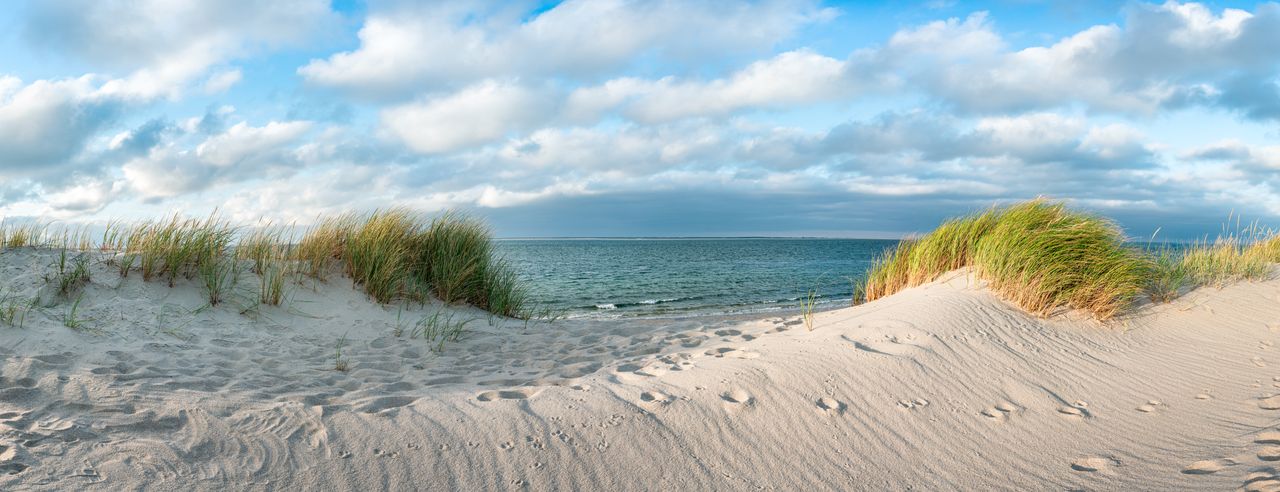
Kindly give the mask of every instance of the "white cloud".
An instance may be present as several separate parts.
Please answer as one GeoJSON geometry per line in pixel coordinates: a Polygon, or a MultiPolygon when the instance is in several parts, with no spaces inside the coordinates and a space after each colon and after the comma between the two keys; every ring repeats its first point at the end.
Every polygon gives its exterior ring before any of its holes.
{"type": "Polygon", "coordinates": [[[385,109],[381,115],[382,126],[393,136],[404,142],[409,148],[422,153],[437,153],[461,149],[490,142],[503,137],[514,131],[525,130],[546,119],[555,106],[544,93],[512,83],[489,80],[479,83],[447,96],[410,103],[385,109]]]}
{"type": "Polygon", "coordinates": [[[779,108],[831,99],[849,93],[849,80],[844,77],[844,62],[806,50],[783,52],[771,59],[755,62],[725,78],[708,81],[680,80],[670,77],[652,81],[633,78],[613,79],[601,85],[577,89],[570,95],[566,112],[570,119],[581,120],[597,117],[599,113],[620,108],[632,119],[644,122],[659,122],[691,117],[720,116],[745,108],[779,108]]]}
{"type": "Polygon", "coordinates": [[[303,163],[298,157],[296,148],[292,144],[312,127],[312,123],[304,121],[272,122],[258,128],[241,122],[222,133],[211,136],[192,148],[173,141],[153,148],[144,155],[133,158],[123,164],[121,171],[125,181],[140,197],[150,199],[175,197],[204,190],[223,183],[292,175],[301,169],[303,163]]]}
{"type": "Polygon", "coordinates": [[[87,139],[117,116],[121,102],[104,94],[90,76],[56,81],[39,80],[25,85],[18,78],[0,76],[0,176],[20,174],[43,168],[65,166],[80,150],[87,139]]]}
{"type": "Polygon", "coordinates": [[[307,121],[273,122],[261,127],[253,127],[243,122],[234,125],[223,134],[212,136],[196,147],[195,154],[202,161],[211,165],[222,167],[256,164],[264,158],[270,158],[274,152],[284,145],[296,140],[311,128],[312,124],[307,121]]]}
{"type": "Polygon", "coordinates": [[[224,92],[241,81],[243,76],[239,69],[229,69],[214,74],[207,79],[203,85],[203,89],[206,94],[218,94],[224,92]]]}
{"type": "Polygon", "coordinates": [[[471,5],[451,3],[416,9],[403,9],[371,13],[359,33],[360,48],[311,62],[298,71],[312,83],[345,89],[369,97],[394,98],[495,77],[527,76],[588,77],[624,67],[641,55],[651,54],[675,61],[767,49],[803,25],[829,18],[835,13],[806,0],[770,0],[748,3],[627,2],[620,0],[570,0],[527,20],[517,13],[496,6],[487,10],[471,5]]]}

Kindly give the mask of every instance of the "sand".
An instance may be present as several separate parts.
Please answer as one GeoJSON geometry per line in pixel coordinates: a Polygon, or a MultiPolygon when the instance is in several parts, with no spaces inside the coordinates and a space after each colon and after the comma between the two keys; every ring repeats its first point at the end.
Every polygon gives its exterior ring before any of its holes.
{"type": "MultiPolygon", "coordinates": [[[[1071,489],[1280,489],[1280,280],[1197,290],[1169,304],[1142,307],[1130,316],[1103,325],[1071,312],[1040,320],[1010,307],[962,272],[869,304],[820,313],[811,332],[794,316],[758,319],[568,320],[548,324],[492,319],[469,307],[446,307],[458,319],[475,318],[465,336],[438,353],[395,327],[441,309],[433,305],[405,310],[373,304],[345,280],[294,289],[286,306],[245,309],[255,284],[246,279],[236,301],[209,308],[198,285],[122,279],[98,258],[77,315],[89,320],[81,332],[63,326],[67,302],[31,313],[24,328],[0,328],[0,490],[296,490],[535,489],[628,490],[1071,489]],[[342,339],[347,371],[335,371],[336,347],[342,339]]],[[[53,253],[24,250],[0,253],[0,284],[30,294],[39,289],[53,253]]]]}

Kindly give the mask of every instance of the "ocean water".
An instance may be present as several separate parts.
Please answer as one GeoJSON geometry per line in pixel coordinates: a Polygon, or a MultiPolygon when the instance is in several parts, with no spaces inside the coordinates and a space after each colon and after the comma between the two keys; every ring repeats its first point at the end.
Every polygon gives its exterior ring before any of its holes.
{"type": "Polygon", "coordinates": [[[747,238],[699,239],[515,239],[499,241],[499,250],[530,288],[532,302],[574,317],[686,316],[799,310],[800,300],[809,289],[817,289],[819,308],[849,305],[853,291],[852,281],[860,281],[875,258],[897,241],[848,239],[769,239],[747,238]]]}

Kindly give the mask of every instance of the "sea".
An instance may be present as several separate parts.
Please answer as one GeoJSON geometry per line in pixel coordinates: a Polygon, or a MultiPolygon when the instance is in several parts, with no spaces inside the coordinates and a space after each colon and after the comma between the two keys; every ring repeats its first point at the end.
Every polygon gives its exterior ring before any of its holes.
{"type": "Polygon", "coordinates": [[[571,318],[676,317],[800,311],[801,303],[810,291],[816,292],[817,310],[845,306],[851,303],[855,284],[860,284],[875,259],[898,241],[857,239],[741,238],[611,238],[603,239],[506,239],[498,241],[498,251],[514,268],[529,288],[531,306],[571,318]]]}

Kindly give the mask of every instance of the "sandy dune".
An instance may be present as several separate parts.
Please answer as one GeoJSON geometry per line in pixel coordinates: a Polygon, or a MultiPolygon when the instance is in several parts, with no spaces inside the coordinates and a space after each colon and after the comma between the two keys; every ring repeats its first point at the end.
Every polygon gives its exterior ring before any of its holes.
{"type": "MultiPolygon", "coordinates": [[[[373,304],[344,280],[294,290],[288,306],[242,310],[232,303],[208,309],[198,286],[124,279],[97,263],[78,315],[88,320],[81,332],[63,326],[68,303],[38,309],[21,329],[0,326],[0,486],[1,490],[520,489],[632,490],[637,489],[1254,489],[1280,488],[1280,416],[1280,280],[1198,290],[1168,305],[1146,306],[1133,315],[1104,325],[1067,313],[1045,321],[1012,309],[961,274],[862,306],[820,313],[811,333],[795,318],[524,322],[487,319],[482,312],[454,307],[456,317],[476,317],[463,341],[446,344],[442,355],[394,328],[435,311],[434,305],[405,311],[373,304]],[[344,337],[348,372],[334,371],[337,343],[344,337]]],[[[50,252],[10,251],[0,255],[0,279],[28,295],[40,288],[50,252]]]]}

